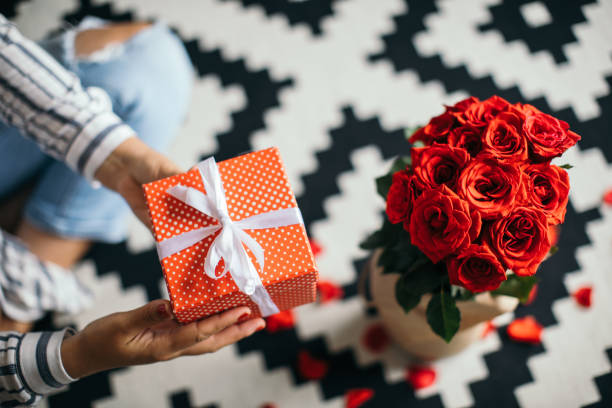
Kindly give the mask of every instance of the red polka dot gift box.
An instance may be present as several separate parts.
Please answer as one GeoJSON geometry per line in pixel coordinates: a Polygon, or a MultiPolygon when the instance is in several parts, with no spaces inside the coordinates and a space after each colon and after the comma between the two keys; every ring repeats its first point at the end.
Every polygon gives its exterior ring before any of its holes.
{"type": "Polygon", "coordinates": [[[157,244],[157,248],[174,313],[180,322],[187,323],[237,306],[246,305],[251,308],[253,316],[265,316],[315,301],[318,273],[300,213],[277,148],[270,148],[216,163],[213,158],[201,162],[188,172],[143,185],[157,244]]]}

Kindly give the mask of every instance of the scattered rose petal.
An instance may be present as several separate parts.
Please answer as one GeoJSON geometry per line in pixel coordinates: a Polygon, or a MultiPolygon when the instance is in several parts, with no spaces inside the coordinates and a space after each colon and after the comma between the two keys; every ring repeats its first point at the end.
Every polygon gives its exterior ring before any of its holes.
{"type": "Polygon", "coordinates": [[[361,388],[357,389],[353,389],[349,390],[345,393],[345,408],[357,408],[359,407],[369,400],[374,396],[374,390],[367,388],[361,388]]]}
{"type": "Polygon", "coordinates": [[[273,403],[267,402],[269,403],[265,403],[260,406],[260,408],[277,408],[277,405],[273,403]]]}
{"type": "Polygon", "coordinates": [[[319,245],[317,241],[311,238],[309,238],[309,242],[311,247],[312,252],[314,257],[318,257],[323,251],[323,248],[319,245]]]}
{"type": "Polygon", "coordinates": [[[426,388],[434,384],[436,380],[436,371],[432,367],[420,366],[413,366],[408,368],[406,375],[406,381],[410,383],[412,387],[416,390],[426,388]]]}
{"type": "Polygon", "coordinates": [[[270,333],[274,333],[279,331],[286,330],[293,328],[295,324],[295,318],[292,310],[287,310],[270,316],[266,318],[266,330],[270,333]]]}
{"type": "Polygon", "coordinates": [[[511,339],[518,342],[523,342],[533,344],[541,344],[541,336],[543,328],[542,325],[537,322],[533,316],[525,316],[527,317],[515,319],[507,328],[507,333],[510,338],[511,339]]]}
{"type": "Polygon", "coordinates": [[[492,320],[490,320],[486,322],[485,325],[484,329],[481,335],[481,338],[485,338],[486,337],[493,332],[494,332],[498,329],[492,320]]]}
{"type": "Polygon", "coordinates": [[[344,292],[342,288],[338,285],[329,281],[321,280],[317,283],[317,288],[320,296],[319,298],[321,303],[326,303],[330,302],[334,300],[340,299],[344,296],[344,292]]]}
{"type": "Polygon", "coordinates": [[[592,298],[592,287],[588,286],[587,286],[579,288],[579,289],[573,293],[573,296],[576,301],[579,305],[583,307],[588,308],[591,306],[592,298]]]}
{"type": "Polygon", "coordinates": [[[524,305],[528,305],[532,304],[537,296],[538,288],[538,284],[535,284],[532,288],[527,300],[524,304],[524,305]]]}
{"type": "Polygon", "coordinates": [[[603,200],[607,205],[611,205],[612,207],[612,189],[611,187],[604,195],[603,200]]]}
{"type": "Polygon", "coordinates": [[[298,355],[298,371],[301,376],[305,379],[312,380],[318,380],[324,377],[327,373],[329,365],[326,361],[312,357],[310,353],[305,350],[301,350],[298,355]]]}
{"type": "Polygon", "coordinates": [[[369,326],[365,331],[362,337],[362,343],[365,348],[372,353],[381,353],[389,346],[391,341],[387,331],[383,325],[379,323],[376,323],[369,326]]]}

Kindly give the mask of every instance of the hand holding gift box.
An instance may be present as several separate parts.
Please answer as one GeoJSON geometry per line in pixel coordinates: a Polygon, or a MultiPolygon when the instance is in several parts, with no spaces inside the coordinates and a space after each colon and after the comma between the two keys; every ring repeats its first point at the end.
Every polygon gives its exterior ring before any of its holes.
{"type": "Polygon", "coordinates": [[[200,163],[189,172],[147,184],[144,187],[163,271],[175,314],[178,320],[187,323],[239,305],[247,305],[253,310],[253,316],[266,316],[315,300],[318,275],[300,214],[276,147],[238,157],[218,163],[211,158],[200,163]]]}

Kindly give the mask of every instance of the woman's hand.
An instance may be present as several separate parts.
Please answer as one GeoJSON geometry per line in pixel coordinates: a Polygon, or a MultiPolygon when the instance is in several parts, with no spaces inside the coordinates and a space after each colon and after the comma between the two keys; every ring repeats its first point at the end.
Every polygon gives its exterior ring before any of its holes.
{"type": "Polygon", "coordinates": [[[153,181],[181,173],[181,169],[165,156],[152,149],[136,137],[131,137],[118,146],[107,158],[98,169],[95,174],[95,178],[108,188],[120,194],[130,206],[135,215],[147,226],[151,229],[151,223],[149,218],[143,191],[141,185],[153,181]]]}
{"type": "Polygon", "coordinates": [[[250,313],[249,307],[240,307],[226,311],[203,320],[182,326],[172,319],[169,302],[164,300],[155,300],[135,310],[112,314],[91,323],[80,332],[64,340],[61,350],[62,362],[68,374],[75,379],[117,367],[145,364],[169,360],[186,355],[197,355],[212,352],[242,339],[265,327],[265,321],[260,318],[245,320],[250,313]]]}

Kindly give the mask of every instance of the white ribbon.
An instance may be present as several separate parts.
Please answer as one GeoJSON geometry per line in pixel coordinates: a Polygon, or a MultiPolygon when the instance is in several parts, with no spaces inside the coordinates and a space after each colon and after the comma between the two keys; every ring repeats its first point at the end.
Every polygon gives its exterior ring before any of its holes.
{"type": "Polygon", "coordinates": [[[204,264],[204,273],[212,279],[219,279],[229,271],[239,290],[249,296],[258,306],[262,315],[266,316],[280,312],[263,285],[256,268],[247,253],[243,245],[249,248],[254,255],[262,271],[264,270],[264,251],[257,241],[243,230],[248,229],[260,229],[273,228],[304,223],[298,207],[277,210],[248,217],[235,222],[229,216],[225,194],[216,162],[212,157],[201,162],[197,166],[201,176],[206,194],[194,188],[178,185],[168,189],[167,193],[202,213],[216,219],[220,224],[195,229],[157,243],[158,257],[162,259],[189,247],[220,230],[221,231],[210,246],[204,264]],[[224,270],[218,277],[215,270],[222,257],[224,261],[224,270]]]}

